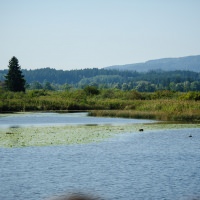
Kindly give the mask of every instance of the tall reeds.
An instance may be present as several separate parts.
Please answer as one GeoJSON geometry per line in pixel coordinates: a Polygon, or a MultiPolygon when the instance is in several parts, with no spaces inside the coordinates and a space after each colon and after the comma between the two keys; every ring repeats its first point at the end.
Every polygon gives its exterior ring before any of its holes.
{"type": "MultiPolygon", "coordinates": [[[[0,93],[0,112],[29,111],[41,111],[62,110],[66,111],[71,110],[85,110],[90,111],[90,115],[97,116],[126,117],[124,118],[141,118],[161,120],[182,121],[200,121],[200,101],[195,99],[191,99],[191,93],[183,93],[183,94],[171,92],[147,93],[140,93],[133,91],[128,91],[112,90],[114,91],[108,90],[100,90],[99,94],[87,95],[83,90],[61,91],[60,92],[56,91],[52,92],[46,91],[30,91],[23,93],[4,92],[0,93]],[[188,96],[190,97],[188,101],[188,96]]],[[[199,94],[195,94],[194,98],[199,94]]]]}

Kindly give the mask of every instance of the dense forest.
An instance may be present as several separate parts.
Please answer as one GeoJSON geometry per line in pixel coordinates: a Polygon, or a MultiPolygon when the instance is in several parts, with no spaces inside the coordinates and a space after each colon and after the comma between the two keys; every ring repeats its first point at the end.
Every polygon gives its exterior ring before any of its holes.
{"type": "MultiPolygon", "coordinates": [[[[184,92],[191,91],[200,91],[200,73],[196,72],[188,71],[184,71],[180,70],[172,71],[152,70],[147,72],[125,71],[114,70],[100,69],[95,68],[91,69],[71,70],[67,71],[48,68],[41,68],[43,69],[29,70],[22,70],[24,76],[26,81],[26,87],[29,89],[35,89],[58,90],[65,90],[71,88],[83,88],[89,85],[95,86],[98,88],[114,88],[124,90],[136,90],[140,92],[153,92],[159,90],[168,90],[184,92]]],[[[8,71],[6,70],[0,70],[0,76],[1,86],[5,79],[4,77],[8,71]]]]}

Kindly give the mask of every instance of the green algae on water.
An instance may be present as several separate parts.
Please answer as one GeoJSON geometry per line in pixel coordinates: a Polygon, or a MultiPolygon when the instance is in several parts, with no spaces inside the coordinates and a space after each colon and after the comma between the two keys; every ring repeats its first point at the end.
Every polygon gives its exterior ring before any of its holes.
{"type": "Polygon", "coordinates": [[[142,134],[138,132],[141,128],[145,131],[151,130],[168,129],[193,128],[200,128],[200,124],[175,124],[157,123],[152,124],[138,124],[118,125],[114,126],[110,125],[90,126],[81,125],[77,126],[61,126],[39,127],[17,127],[1,129],[0,132],[0,147],[6,147],[4,148],[15,147],[42,146],[61,145],[84,144],[96,142],[100,142],[108,138],[115,136],[117,134],[130,133],[135,133],[142,134]]]}

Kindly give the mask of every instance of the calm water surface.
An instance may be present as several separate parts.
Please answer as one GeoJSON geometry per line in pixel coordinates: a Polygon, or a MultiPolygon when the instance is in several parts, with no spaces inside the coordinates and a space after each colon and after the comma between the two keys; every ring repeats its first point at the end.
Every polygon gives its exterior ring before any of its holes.
{"type": "Polygon", "coordinates": [[[108,200],[116,200],[153,199],[158,200],[163,199],[168,200],[191,199],[200,199],[200,129],[179,129],[179,130],[145,131],[141,133],[130,133],[118,135],[114,138],[109,139],[104,142],[80,145],[41,147],[15,148],[0,148],[0,199],[9,200],[40,200],[53,195],[78,191],[95,194],[100,196],[108,200]],[[190,133],[194,137],[188,137],[190,133]]]}
{"type": "Polygon", "coordinates": [[[81,113],[40,113],[10,114],[0,114],[0,128],[14,126],[38,126],[61,125],[71,125],[92,124],[110,124],[139,123],[145,123],[156,122],[152,120],[128,119],[122,118],[118,118],[92,117],[88,117],[86,112],[81,113]]]}

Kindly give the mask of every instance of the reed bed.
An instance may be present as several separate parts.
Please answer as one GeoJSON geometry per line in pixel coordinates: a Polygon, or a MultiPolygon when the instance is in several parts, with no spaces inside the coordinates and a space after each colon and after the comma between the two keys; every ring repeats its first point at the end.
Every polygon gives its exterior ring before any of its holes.
{"type": "Polygon", "coordinates": [[[73,91],[56,91],[52,92],[44,91],[29,91],[26,93],[16,93],[8,92],[0,93],[0,112],[38,111],[57,111],[84,110],[89,111],[91,116],[107,116],[114,117],[137,118],[153,119],[171,121],[185,121],[200,122],[200,101],[198,101],[194,95],[195,99],[191,99],[191,93],[186,93],[182,94],[169,92],[171,94],[166,96],[166,92],[164,92],[158,95],[157,93],[147,94],[130,91],[121,91],[117,90],[111,91],[110,90],[104,91],[103,90],[97,95],[88,95],[82,90],[77,90],[73,91]],[[161,94],[165,94],[165,96],[161,95],[161,94]]]}
{"type": "Polygon", "coordinates": [[[124,109],[106,110],[93,110],[88,113],[92,116],[100,116],[121,117],[127,118],[148,119],[152,119],[166,121],[182,121],[199,122],[200,120],[200,102],[195,101],[191,101],[181,100],[183,101],[175,100],[147,100],[139,101],[137,100],[132,102],[133,105],[129,104],[124,109]]]}

